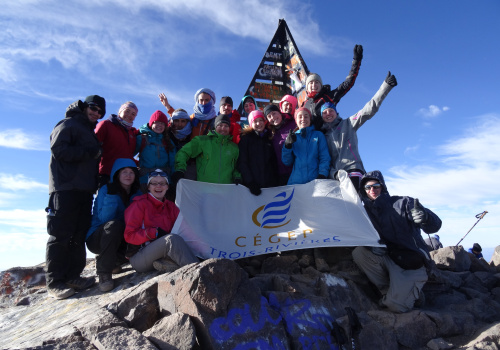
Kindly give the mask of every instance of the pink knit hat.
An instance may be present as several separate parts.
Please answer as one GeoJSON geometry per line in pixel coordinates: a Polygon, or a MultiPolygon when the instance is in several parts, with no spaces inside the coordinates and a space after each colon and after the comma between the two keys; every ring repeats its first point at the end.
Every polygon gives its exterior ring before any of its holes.
{"type": "Polygon", "coordinates": [[[261,110],[255,110],[251,112],[248,117],[249,125],[251,126],[254,120],[258,118],[263,118],[264,121],[267,122],[267,120],[264,114],[261,110]]]}
{"type": "Polygon", "coordinates": [[[279,104],[280,110],[283,113],[282,103],[285,101],[289,102],[292,106],[292,113],[290,114],[294,115],[296,109],[298,104],[297,98],[291,95],[284,95],[279,104]]]}
{"type": "Polygon", "coordinates": [[[304,107],[301,107],[296,110],[294,115],[294,119],[296,119],[297,116],[300,111],[307,111],[307,113],[308,113],[310,117],[312,117],[311,112],[308,108],[304,107]]]}
{"type": "Polygon", "coordinates": [[[151,116],[148,124],[150,128],[154,122],[164,122],[167,126],[169,122],[167,116],[162,112],[158,110],[156,110],[151,116]]]}

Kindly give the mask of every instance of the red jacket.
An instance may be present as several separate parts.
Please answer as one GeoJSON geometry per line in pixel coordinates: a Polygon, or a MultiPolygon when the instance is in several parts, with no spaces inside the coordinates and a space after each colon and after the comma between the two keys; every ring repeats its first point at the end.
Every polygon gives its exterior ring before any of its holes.
{"type": "Polygon", "coordinates": [[[110,175],[112,167],[116,159],[121,158],[133,158],[136,145],[136,136],[138,132],[134,127],[128,130],[120,124],[107,119],[99,123],[96,128],[95,131],[97,138],[101,144],[102,150],[102,157],[99,166],[99,175],[110,175]]]}
{"type": "Polygon", "coordinates": [[[156,239],[156,231],[158,227],[170,233],[180,211],[174,203],[166,199],[162,202],[153,197],[151,194],[147,193],[134,198],[133,201],[125,211],[124,215],[126,224],[124,235],[125,241],[130,244],[139,245],[152,240],[156,239]]]}

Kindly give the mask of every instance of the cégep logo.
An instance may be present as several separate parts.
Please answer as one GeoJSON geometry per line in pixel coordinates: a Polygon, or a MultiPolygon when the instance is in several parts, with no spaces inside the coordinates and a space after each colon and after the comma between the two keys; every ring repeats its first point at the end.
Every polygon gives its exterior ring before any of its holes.
{"type": "Polygon", "coordinates": [[[252,220],[254,224],[262,228],[276,228],[281,227],[289,223],[291,219],[286,221],[288,212],[289,212],[291,205],[290,203],[293,198],[294,192],[294,188],[287,198],[287,194],[285,191],[280,193],[275,196],[273,201],[256,209],[252,215],[252,220]]]}

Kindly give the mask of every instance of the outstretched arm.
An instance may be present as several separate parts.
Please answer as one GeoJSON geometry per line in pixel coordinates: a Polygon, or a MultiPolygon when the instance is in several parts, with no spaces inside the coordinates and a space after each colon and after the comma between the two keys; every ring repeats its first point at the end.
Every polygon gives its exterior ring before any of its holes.
{"type": "Polygon", "coordinates": [[[161,93],[158,95],[161,103],[166,107],[168,114],[172,115],[175,109],[170,105],[166,96],[164,93],[161,93]]]}
{"type": "Polygon", "coordinates": [[[362,45],[355,45],[353,59],[351,69],[347,77],[344,82],[339,85],[336,89],[332,90],[329,94],[334,104],[337,104],[346,93],[351,89],[355,82],[358,74],[363,56],[363,49],[362,45]]]}

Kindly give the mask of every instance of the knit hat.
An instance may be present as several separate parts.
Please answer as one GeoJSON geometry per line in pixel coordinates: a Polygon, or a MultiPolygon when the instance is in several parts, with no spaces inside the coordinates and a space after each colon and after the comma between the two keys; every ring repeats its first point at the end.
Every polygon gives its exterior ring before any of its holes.
{"type": "Polygon", "coordinates": [[[221,106],[225,104],[230,104],[232,108],[233,104],[233,102],[232,98],[228,96],[223,96],[225,97],[222,97],[220,101],[220,105],[218,106],[221,106]]]}
{"type": "Polygon", "coordinates": [[[148,176],[148,180],[147,184],[149,185],[150,182],[153,178],[158,177],[163,177],[169,185],[168,176],[162,169],[156,169],[156,170],[149,173],[148,176]]]}
{"type": "Polygon", "coordinates": [[[334,105],[332,102],[325,102],[321,107],[321,113],[322,115],[323,111],[329,108],[330,108],[334,109],[336,113],[338,113],[336,109],[335,103],[334,105]]]}
{"type": "Polygon", "coordinates": [[[263,118],[266,123],[267,121],[266,117],[264,114],[261,110],[254,110],[249,114],[248,119],[249,125],[251,126],[254,120],[258,118],[263,118]]]}
{"type": "Polygon", "coordinates": [[[268,114],[274,111],[280,112],[280,111],[279,107],[273,104],[270,104],[266,106],[265,107],[263,112],[266,117],[267,117],[268,114]]]}
{"type": "Polygon", "coordinates": [[[284,95],[279,104],[280,110],[283,110],[282,106],[283,102],[287,101],[288,102],[292,105],[292,116],[295,112],[296,107],[297,109],[298,102],[296,97],[291,95],[284,95]]]}
{"type": "Polygon", "coordinates": [[[190,119],[190,117],[186,111],[181,109],[178,109],[174,111],[171,118],[172,120],[183,119],[190,119]]]}
{"type": "Polygon", "coordinates": [[[211,96],[212,99],[215,104],[216,98],[215,93],[211,90],[207,88],[203,88],[201,89],[200,89],[195,93],[194,98],[196,105],[198,102],[198,98],[201,93],[205,93],[211,96]]]}
{"type": "Polygon", "coordinates": [[[306,89],[309,82],[314,81],[318,81],[320,84],[320,89],[323,85],[322,80],[320,76],[318,74],[314,73],[310,73],[307,78],[306,81],[306,89]]]}
{"type": "Polygon", "coordinates": [[[169,122],[167,116],[162,112],[158,110],[156,110],[151,116],[148,124],[150,128],[153,124],[155,122],[164,122],[167,126],[169,122]]]}
{"type": "Polygon", "coordinates": [[[101,117],[104,117],[106,112],[106,103],[104,98],[99,96],[100,95],[89,95],[91,96],[87,96],[84,102],[86,102],[88,106],[89,105],[96,105],[101,109],[102,115],[101,117]]]}
{"type": "Polygon", "coordinates": [[[311,114],[310,110],[309,109],[305,107],[300,107],[302,108],[298,108],[295,112],[294,116],[295,120],[297,116],[300,111],[307,111],[310,117],[312,117],[311,114]]]}
{"type": "Polygon", "coordinates": [[[230,120],[230,115],[224,114],[220,114],[215,118],[214,127],[217,127],[219,124],[224,123],[228,125],[229,126],[231,125],[230,120]]]}
{"type": "Polygon", "coordinates": [[[482,248],[478,243],[474,243],[473,246],[472,250],[474,251],[481,252],[482,252],[482,248]]]}
{"type": "Polygon", "coordinates": [[[134,109],[136,112],[136,113],[138,112],[138,108],[137,107],[133,102],[129,101],[121,105],[118,112],[118,115],[120,115],[122,111],[123,111],[128,108],[130,109],[134,109]]]}

